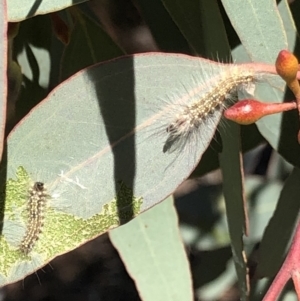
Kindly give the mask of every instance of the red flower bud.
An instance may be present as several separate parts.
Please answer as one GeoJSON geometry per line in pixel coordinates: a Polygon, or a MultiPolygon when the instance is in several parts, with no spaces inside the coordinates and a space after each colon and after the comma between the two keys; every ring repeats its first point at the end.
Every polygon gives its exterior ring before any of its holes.
{"type": "Polygon", "coordinates": [[[290,110],[298,108],[296,102],[278,103],[265,103],[252,99],[246,99],[238,102],[234,105],[226,110],[225,109],[224,115],[226,118],[240,124],[245,125],[251,124],[255,122],[264,116],[290,110]]]}
{"type": "Polygon", "coordinates": [[[289,87],[292,91],[297,99],[298,105],[300,105],[300,88],[299,83],[297,77],[297,72],[299,67],[299,63],[297,59],[294,55],[294,54],[286,50],[283,50],[279,52],[279,53],[275,64],[277,72],[286,82],[289,87]]]}
{"type": "Polygon", "coordinates": [[[276,62],[275,66],[276,66],[277,73],[288,83],[292,82],[296,77],[298,69],[298,65],[299,65],[297,58],[295,57],[293,53],[292,53],[287,50],[283,50],[279,52],[276,62]]]}

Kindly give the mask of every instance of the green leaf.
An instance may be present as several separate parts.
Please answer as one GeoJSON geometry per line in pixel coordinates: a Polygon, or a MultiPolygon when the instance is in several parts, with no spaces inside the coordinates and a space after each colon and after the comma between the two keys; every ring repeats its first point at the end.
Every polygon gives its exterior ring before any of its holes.
{"type": "Polygon", "coordinates": [[[183,34],[189,43],[194,52],[208,58],[225,58],[228,62],[229,58],[229,46],[224,25],[217,2],[213,1],[200,1],[188,0],[184,1],[161,0],[183,34]]]}
{"type": "MultiPolygon", "coordinates": [[[[251,61],[275,63],[276,58],[280,50],[289,48],[292,52],[295,44],[296,34],[295,27],[286,1],[281,1],[277,8],[275,1],[271,0],[264,1],[264,5],[258,0],[244,1],[224,0],[222,2],[234,28],[236,31],[251,61]]],[[[276,150],[288,161],[294,165],[300,167],[299,157],[300,147],[297,141],[297,133],[299,128],[297,112],[287,112],[283,114],[275,114],[260,119],[257,123],[258,128],[261,133],[270,144],[276,150]]],[[[256,96],[261,100],[265,102],[282,102],[285,96],[284,92],[285,82],[278,80],[274,89],[258,84],[256,96]]],[[[237,51],[234,58],[238,61],[242,61],[239,56],[244,57],[241,51],[237,51]]],[[[295,97],[289,94],[288,99],[293,100],[295,97]]]]}
{"type": "Polygon", "coordinates": [[[114,58],[123,55],[124,53],[112,40],[102,28],[101,26],[91,19],[85,14],[80,12],[80,9],[73,12],[77,12],[75,25],[71,32],[70,41],[64,51],[61,64],[61,78],[65,79],[71,75],[84,68],[93,64],[114,58]]]}
{"type": "MultiPolygon", "coordinates": [[[[142,203],[142,199],[133,197],[132,192],[123,182],[119,182],[119,190],[115,198],[102,207],[100,211],[91,217],[86,219],[64,212],[60,198],[56,195],[47,195],[46,208],[43,210],[39,209],[38,214],[44,217],[42,226],[37,226],[31,225],[32,211],[28,212],[29,196],[29,190],[33,186],[33,182],[24,168],[18,167],[16,175],[16,179],[9,179],[6,186],[5,195],[5,205],[3,201],[1,205],[1,216],[4,212],[4,217],[2,233],[0,237],[0,257],[2,258],[0,264],[0,286],[19,280],[36,270],[47,263],[59,254],[63,254],[106,231],[107,229],[118,226],[121,218],[131,214],[131,210],[135,216],[140,212],[140,207],[142,203]],[[31,240],[33,243],[33,249],[27,255],[23,252],[20,246],[28,227],[39,233],[34,236],[38,238],[31,240]]],[[[4,192],[2,192],[2,199],[4,199],[4,192]]]]}
{"type": "MultiPolygon", "coordinates": [[[[118,195],[120,181],[132,191],[131,197],[144,198],[140,210],[144,211],[158,203],[173,192],[192,172],[212,138],[222,113],[219,109],[210,114],[208,119],[197,126],[194,131],[174,136],[169,127],[176,123],[184,105],[192,103],[212,93],[214,99],[220,85],[224,86],[227,81],[225,76],[231,69],[230,65],[217,64],[211,61],[180,55],[154,54],[129,56],[88,68],[78,73],[60,85],[15,128],[7,139],[7,166],[2,166],[1,171],[2,179],[15,178],[17,168],[21,166],[26,170],[33,182],[44,182],[52,198],[58,199],[63,212],[85,221],[102,212],[103,208],[118,195]]],[[[123,205],[118,203],[119,217],[118,223],[125,223],[135,216],[134,206],[129,208],[125,217],[121,213],[123,205]]],[[[65,252],[76,247],[73,245],[66,246],[65,252]]],[[[106,230],[100,229],[99,235],[106,230]]],[[[57,205],[54,210],[61,209],[57,205]]],[[[108,224],[106,231],[112,226],[108,224]]]]}
{"type": "MultiPolygon", "coordinates": [[[[276,150],[288,161],[294,165],[300,167],[299,156],[300,147],[297,141],[297,135],[299,127],[298,119],[298,115],[295,110],[294,112],[287,112],[283,114],[275,114],[262,119],[257,122],[258,127],[262,134],[272,146],[276,150]]],[[[281,37],[276,39],[281,40],[282,36],[287,36],[288,39],[288,49],[293,50],[295,46],[297,33],[295,28],[294,21],[292,20],[290,11],[287,2],[282,0],[278,7],[282,18],[281,22],[284,24],[284,31],[279,33],[281,37]]],[[[287,89],[286,95],[282,92],[278,90],[274,90],[270,92],[262,91],[261,97],[264,101],[273,102],[277,100],[281,101],[284,99],[292,100],[296,97],[287,89]]],[[[285,84],[282,85],[282,90],[284,90],[285,84]]],[[[274,56],[278,54],[278,52],[274,52],[274,56]]],[[[282,45],[282,49],[287,48],[282,45]]],[[[267,30],[271,30],[270,26],[267,30]]]]}
{"type": "Polygon", "coordinates": [[[51,75],[53,76],[58,73],[59,66],[57,58],[58,51],[53,51],[53,35],[51,29],[50,17],[46,15],[44,16],[38,16],[20,23],[19,31],[13,42],[14,56],[21,68],[23,79],[21,92],[17,99],[15,113],[15,118],[14,122],[18,121],[22,118],[38,103],[49,94],[49,86],[57,85],[58,81],[56,78],[54,82],[50,83],[51,75]]]}
{"type": "Polygon", "coordinates": [[[246,257],[243,242],[243,236],[247,230],[247,224],[248,224],[244,194],[243,180],[244,176],[241,164],[240,141],[239,142],[240,132],[239,125],[229,121],[227,121],[225,125],[220,129],[223,145],[223,149],[219,156],[220,160],[220,165],[223,177],[223,189],[225,200],[229,232],[231,240],[231,245],[234,263],[236,268],[241,295],[241,300],[247,300],[249,295],[249,279],[247,273],[246,257]]]}
{"type": "Polygon", "coordinates": [[[146,22],[150,29],[153,36],[158,47],[161,51],[177,53],[182,53],[191,54],[191,50],[186,40],[182,34],[172,18],[164,6],[161,0],[137,0],[138,3],[141,9],[142,14],[146,22]],[[168,33],[166,36],[166,32],[168,33]]]}
{"type": "Polygon", "coordinates": [[[278,201],[275,212],[266,229],[259,249],[259,254],[257,272],[258,277],[273,277],[279,269],[285,257],[288,246],[296,224],[298,220],[298,216],[300,208],[299,198],[300,192],[300,187],[299,183],[300,179],[300,169],[295,168],[285,183],[278,201]]]}
{"type": "Polygon", "coordinates": [[[167,128],[180,106],[181,97],[187,97],[187,89],[192,92],[203,80],[203,73],[209,72],[211,76],[219,74],[223,67],[207,61],[185,56],[157,54],[130,56],[84,70],[66,81],[53,91],[45,101],[28,115],[12,132],[8,140],[8,177],[14,177],[16,168],[21,165],[37,180],[45,181],[54,190],[59,190],[68,196],[66,201],[70,212],[84,217],[88,217],[98,212],[105,203],[115,196],[115,183],[121,179],[139,195],[143,195],[146,201],[144,209],[149,208],[169,195],[191,172],[200,159],[202,154],[211,140],[220,117],[220,111],[212,115],[210,127],[199,129],[201,139],[189,139],[185,147],[176,151],[163,151],[168,137],[167,128]],[[83,201],[87,202],[84,207],[75,205],[83,201]],[[81,185],[71,184],[71,180],[81,185]],[[92,199],[100,199],[93,203],[92,199]]]}
{"type": "Polygon", "coordinates": [[[28,0],[24,1],[20,0],[7,0],[8,16],[8,22],[14,22],[21,21],[34,16],[43,14],[47,14],[52,12],[59,11],[65,8],[87,1],[85,0],[53,0],[49,1],[37,0],[28,0]]]}
{"type": "Polygon", "coordinates": [[[173,200],[169,198],[157,206],[142,214],[134,220],[127,224],[117,229],[110,231],[110,238],[113,244],[118,251],[125,265],[128,272],[135,282],[141,298],[144,301],[150,301],[154,300],[159,301],[193,301],[192,284],[189,265],[178,227],[178,218],[173,204],[173,200]]]}
{"type": "Polygon", "coordinates": [[[261,62],[274,63],[278,54],[282,49],[286,49],[288,44],[282,21],[277,8],[275,0],[265,0],[263,3],[259,0],[252,0],[248,1],[238,0],[222,0],[222,3],[231,22],[242,43],[250,57],[252,61],[261,62]]]}
{"type": "Polygon", "coordinates": [[[246,239],[247,245],[250,241],[254,244],[261,240],[264,233],[266,227],[271,217],[273,216],[280,193],[282,189],[283,185],[280,181],[276,180],[266,180],[266,178],[262,176],[247,176],[245,180],[245,192],[247,200],[248,205],[249,225],[249,233],[246,239]]]}

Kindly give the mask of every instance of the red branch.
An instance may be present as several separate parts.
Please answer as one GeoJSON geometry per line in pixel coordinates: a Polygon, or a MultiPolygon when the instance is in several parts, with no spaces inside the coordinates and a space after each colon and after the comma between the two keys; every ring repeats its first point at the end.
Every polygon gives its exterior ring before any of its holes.
{"type": "Polygon", "coordinates": [[[282,266],[268,290],[263,300],[264,301],[272,301],[277,300],[284,287],[288,280],[292,278],[299,301],[300,299],[300,262],[299,258],[300,254],[300,223],[298,217],[298,222],[293,239],[292,243],[286,258],[282,266]]]}

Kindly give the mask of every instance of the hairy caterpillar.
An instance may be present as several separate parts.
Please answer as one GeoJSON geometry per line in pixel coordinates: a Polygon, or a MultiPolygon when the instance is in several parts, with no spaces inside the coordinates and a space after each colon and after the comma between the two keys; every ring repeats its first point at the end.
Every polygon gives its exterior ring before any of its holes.
{"type": "Polygon", "coordinates": [[[35,182],[33,186],[29,189],[29,196],[27,209],[28,211],[28,222],[26,232],[24,237],[19,247],[24,254],[28,254],[33,248],[35,243],[38,239],[39,235],[42,231],[42,229],[44,218],[44,213],[46,205],[47,197],[47,193],[43,182],[35,182]]]}
{"type": "Polygon", "coordinates": [[[176,113],[171,117],[170,115],[170,121],[166,128],[166,131],[168,135],[164,147],[164,152],[180,148],[186,144],[191,139],[195,138],[196,134],[201,136],[200,131],[205,129],[205,127],[214,126],[211,122],[211,116],[220,112],[225,108],[225,100],[231,98],[239,91],[247,86],[257,80],[254,70],[243,68],[237,65],[232,65],[226,70],[221,72],[210,82],[206,82],[197,90],[189,94],[189,99],[182,100],[182,103],[177,104],[176,113]]]}

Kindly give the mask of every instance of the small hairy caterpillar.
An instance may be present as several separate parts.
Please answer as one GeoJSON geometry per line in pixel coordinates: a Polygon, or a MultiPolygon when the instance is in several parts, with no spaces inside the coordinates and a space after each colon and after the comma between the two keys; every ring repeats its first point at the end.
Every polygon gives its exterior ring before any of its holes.
{"type": "Polygon", "coordinates": [[[225,100],[227,99],[234,98],[232,96],[243,87],[253,83],[257,78],[254,71],[255,70],[243,68],[237,65],[233,65],[222,71],[210,84],[208,79],[198,91],[194,91],[190,96],[190,100],[180,103],[175,116],[171,119],[166,129],[168,136],[165,143],[163,151],[165,152],[180,148],[191,139],[195,138],[196,131],[201,138],[201,135],[198,130],[203,131],[205,125],[209,126],[213,126],[210,120],[212,115],[223,110],[225,107],[225,100]]]}
{"type": "Polygon", "coordinates": [[[40,232],[41,234],[44,218],[44,212],[48,194],[47,196],[46,190],[44,186],[44,183],[40,182],[35,182],[33,186],[32,186],[29,191],[28,208],[27,206],[28,214],[28,222],[26,232],[24,237],[19,247],[24,254],[28,254],[33,248],[35,243],[38,239],[40,232]]]}

